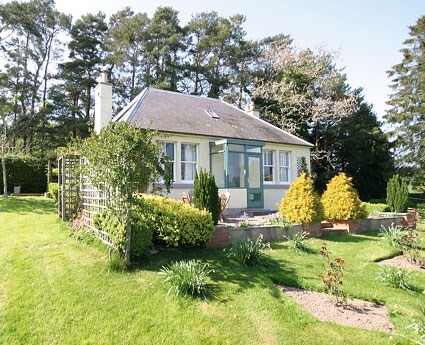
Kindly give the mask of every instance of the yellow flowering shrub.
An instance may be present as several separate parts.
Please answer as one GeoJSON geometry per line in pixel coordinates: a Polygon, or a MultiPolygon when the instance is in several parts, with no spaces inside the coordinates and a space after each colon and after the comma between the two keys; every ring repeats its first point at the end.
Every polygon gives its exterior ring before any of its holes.
{"type": "Polygon", "coordinates": [[[350,220],[364,218],[367,216],[358,194],[352,183],[352,178],[347,176],[345,173],[341,173],[329,181],[326,189],[322,196],[322,201],[325,219],[330,220],[350,220]]]}
{"type": "Polygon", "coordinates": [[[292,222],[299,223],[305,223],[318,222],[322,220],[323,213],[320,198],[314,189],[314,184],[312,178],[303,172],[291,186],[285,196],[281,201],[279,209],[280,214],[292,222]]]}

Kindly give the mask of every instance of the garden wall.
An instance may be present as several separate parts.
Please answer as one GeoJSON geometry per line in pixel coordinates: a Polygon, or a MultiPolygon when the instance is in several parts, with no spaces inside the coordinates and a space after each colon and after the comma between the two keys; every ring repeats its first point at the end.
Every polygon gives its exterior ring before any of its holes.
{"type": "MultiPolygon", "coordinates": [[[[261,233],[263,236],[263,241],[267,242],[272,241],[282,241],[286,240],[285,235],[296,233],[302,231],[302,226],[299,224],[295,224],[290,231],[283,230],[279,227],[275,226],[265,226],[241,228],[231,228],[220,225],[216,226],[216,230],[213,234],[212,238],[208,245],[208,248],[223,248],[228,246],[231,244],[244,241],[248,239],[256,240],[261,233]]],[[[377,230],[381,228],[381,226],[387,227],[393,224],[399,225],[405,221],[405,217],[401,216],[394,216],[396,217],[376,218],[371,218],[352,221],[352,231],[346,230],[350,233],[360,233],[372,230],[377,230]]],[[[312,237],[321,237],[326,231],[320,231],[315,233],[312,237]]]]}

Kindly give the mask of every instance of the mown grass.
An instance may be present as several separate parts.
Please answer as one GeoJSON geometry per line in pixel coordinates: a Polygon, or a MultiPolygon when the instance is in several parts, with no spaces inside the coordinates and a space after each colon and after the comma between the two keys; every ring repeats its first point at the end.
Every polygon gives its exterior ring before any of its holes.
{"type": "Polygon", "coordinates": [[[325,290],[318,275],[322,270],[323,258],[318,254],[322,242],[326,240],[330,252],[346,260],[345,290],[351,296],[379,302],[388,306],[398,333],[403,333],[409,321],[407,316],[416,310],[418,301],[425,305],[425,273],[411,271],[411,280],[417,290],[411,293],[385,286],[377,281],[376,274],[379,268],[375,260],[397,254],[395,250],[382,245],[376,232],[353,236],[332,236],[308,241],[309,253],[291,251],[287,243],[273,243],[271,251],[267,252],[267,272],[245,267],[225,257],[222,250],[193,249],[189,250],[164,250],[139,262],[128,272],[115,272],[108,269],[108,254],[102,247],[80,243],[69,237],[69,230],[57,219],[53,202],[42,198],[16,198],[0,199],[0,319],[0,344],[342,344],[408,344],[406,340],[395,335],[319,322],[281,293],[276,283],[300,286],[316,290],[325,290]],[[215,271],[211,276],[212,280],[207,301],[181,297],[173,298],[162,285],[159,273],[162,266],[181,259],[195,259],[209,263],[215,271]]]}

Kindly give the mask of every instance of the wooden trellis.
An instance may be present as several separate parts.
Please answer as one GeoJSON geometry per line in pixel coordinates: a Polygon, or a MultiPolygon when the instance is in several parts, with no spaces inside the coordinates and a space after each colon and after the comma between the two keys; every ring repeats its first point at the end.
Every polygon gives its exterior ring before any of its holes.
{"type": "Polygon", "coordinates": [[[58,215],[65,221],[75,218],[79,201],[79,176],[76,170],[79,160],[79,156],[61,156],[58,160],[58,215]]]}
{"type": "Polygon", "coordinates": [[[81,217],[85,226],[96,233],[99,239],[107,245],[112,247],[108,233],[95,227],[94,220],[94,216],[101,213],[105,209],[107,209],[106,202],[106,192],[95,187],[88,176],[83,177],[78,174],[77,168],[78,164],[87,164],[86,160],[77,156],[61,156],[58,161],[58,165],[59,169],[58,176],[59,193],[58,198],[58,213],[62,220],[71,220],[77,217],[81,217]]]}

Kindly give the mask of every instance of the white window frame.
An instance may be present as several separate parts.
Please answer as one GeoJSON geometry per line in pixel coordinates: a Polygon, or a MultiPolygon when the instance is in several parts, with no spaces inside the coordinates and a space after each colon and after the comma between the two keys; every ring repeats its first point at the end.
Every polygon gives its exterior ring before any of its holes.
{"type": "MultiPolygon", "coordinates": [[[[158,144],[159,144],[162,151],[162,152],[167,153],[165,147],[166,144],[173,144],[173,151],[174,159],[170,161],[173,163],[173,170],[172,175],[173,173],[172,179],[174,183],[176,180],[176,153],[177,155],[176,148],[176,142],[170,141],[159,141],[158,144]]],[[[161,178],[159,182],[160,183],[164,183],[164,180],[161,178]]]]}
{"type": "Polygon", "coordinates": [[[291,152],[289,151],[281,150],[279,151],[278,164],[278,168],[279,166],[278,172],[279,184],[288,185],[291,183],[291,177],[292,179],[291,172],[291,152]],[[281,169],[287,169],[288,173],[288,181],[282,181],[281,179],[282,175],[281,173],[281,169]],[[281,165],[281,154],[284,154],[282,153],[287,154],[287,164],[289,165],[281,165]]]}
{"type": "Polygon", "coordinates": [[[186,142],[182,142],[180,145],[180,172],[181,182],[184,183],[194,183],[194,179],[190,180],[184,180],[182,176],[182,172],[183,164],[195,164],[195,169],[198,174],[199,170],[199,144],[195,143],[186,142]],[[182,151],[183,153],[182,146],[184,145],[190,145],[195,146],[196,150],[196,161],[184,161],[182,158],[182,151]]]}
{"type": "Polygon", "coordinates": [[[263,183],[266,184],[274,184],[276,180],[276,176],[275,157],[275,150],[269,149],[263,149],[263,183]],[[272,181],[266,181],[265,179],[264,168],[267,167],[271,167],[272,169],[272,181]],[[271,164],[265,164],[267,163],[265,157],[268,155],[265,153],[269,153],[271,152],[272,154],[272,160],[271,164]]]}

